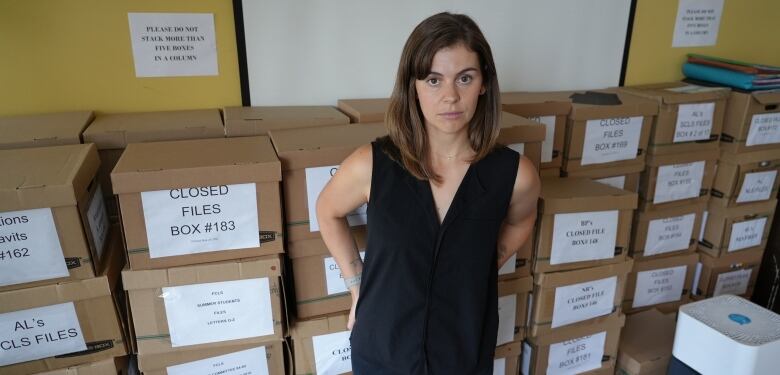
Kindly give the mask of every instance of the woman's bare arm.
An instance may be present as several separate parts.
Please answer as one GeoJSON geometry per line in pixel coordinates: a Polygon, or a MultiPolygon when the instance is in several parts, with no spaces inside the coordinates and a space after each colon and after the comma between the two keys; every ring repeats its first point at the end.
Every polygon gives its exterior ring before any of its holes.
{"type": "Polygon", "coordinates": [[[537,213],[537,203],[540,191],[540,181],[536,170],[531,162],[526,157],[521,157],[509,208],[499,233],[498,244],[498,264],[499,268],[521,248],[528,239],[533,231],[537,213]]]}

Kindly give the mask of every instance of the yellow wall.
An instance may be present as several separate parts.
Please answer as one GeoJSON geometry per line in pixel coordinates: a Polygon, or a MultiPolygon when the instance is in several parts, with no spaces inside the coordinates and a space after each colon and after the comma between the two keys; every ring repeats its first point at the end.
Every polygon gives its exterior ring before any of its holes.
{"type": "Polygon", "coordinates": [[[94,110],[105,113],[112,112],[212,108],[230,105],[241,105],[241,99],[232,0],[191,1],[187,0],[1,0],[0,5],[0,115],[8,115],[76,110],[94,110]],[[217,43],[219,76],[207,77],[135,78],[127,12],[213,13],[217,43]]]}
{"type": "Polygon", "coordinates": [[[678,5],[678,0],[637,0],[637,5],[625,81],[625,85],[632,85],[681,80],[683,76],[681,70],[687,53],[697,53],[771,65],[780,65],[780,0],[725,0],[717,44],[711,47],[671,48],[678,5]]]}

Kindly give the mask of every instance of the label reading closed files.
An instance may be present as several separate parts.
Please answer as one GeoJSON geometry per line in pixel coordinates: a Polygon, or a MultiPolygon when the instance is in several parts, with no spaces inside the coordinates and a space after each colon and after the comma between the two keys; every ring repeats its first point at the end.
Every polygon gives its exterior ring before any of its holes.
{"type": "Polygon", "coordinates": [[[771,144],[780,143],[780,113],[753,114],[746,141],[746,146],[751,146],[771,144]]]}
{"type": "Polygon", "coordinates": [[[777,174],[777,170],[770,170],[772,171],[756,172],[746,174],[739,192],[736,202],[740,203],[766,200],[770,198],[777,174]]]}
{"type": "Polygon", "coordinates": [[[254,183],[241,184],[198,187],[145,192],[141,193],[150,257],[154,258],[183,255],[225,250],[260,247],[256,187],[254,183]]]}
{"type": "Polygon", "coordinates": [[[681,266],[638,272],[637,277],[635,293],[632,308],[647,306],[676,301],[680,300],[686,276],[687,266],[681,266]]]}
{"type": "MultiPolygon", "coordinates": [[[[319,231],[319,226],[316,213],[316,203],[320,193],[331,178],[338,171],[339,165],[332,166],[305,168],[306,180],[307,201],[308,207],[310,232],[315,232],[319,231]]],[[[364,204],[351,213],[347,215],[347,219],[350,226],[357,226],[367,224],[367,204],[364,204]]]]}
{"type": "Polygon", "coordinates": [[[606,338],[606,332],[601,332],[596,334],[565,341],[550,345],[547,370],[547,375],[564,375],[577,374],[600,368],[603,355],[606,338]]]}
{"type": "Polygon", "coordinates": [[[624,160],[629,160],[637,158],[638,149],[642,126],[643,116],[615,118],[588,120],[586,124],[585,140],[583,146],[582,165],[599,164],[624,160]]]}
{"type": "Polygon", "coordinates": [[[571,324],[612,313],[614,303],[617,284],[617,276],[612,276],[607,278],[555,288],[555,300],[551,327],[554,328],[571,324]]]}
{"type": "Polygon", "coordinates": [[[612,211],[586,212],[581,213],[559,214],[554,215],[554,220],[550,264],[554,265],[575,262],[614,258],[619,212],[615,210],[612,211]]]}
{"type": "Polygon", "coordinates": [[[259,347],[205,359],[167,367],[167,375],[185,375],[198,374],[215,375],[219,374],[262,375],[268,375],[269,373],[266,356],[266,352],[265,347],[259,347]]]}
{"type": "MultiPolygon", "coordinates": [[[[348,292],[343,280],[343,276],[338,265],[333,257],[328,257],[323,260],[326,282],[326,286],[328,295],[338,294],[348,292]]],[[[365,251],[360,251],[359,254],[363,261],[365,258],[365,251]]]]}
{"type": "Polygon", "coordinates": [[[329,375],[334,375],[343,374],[352,371],[351,360],[351,346],[349,338],[351,331],[343,331],[324,335],[314,336],[312,339],[315,362],[316,374],[329,375]]]}
{"type": "Polygon", "coordinates": [[[63,277],[67,277],[69,273],[66,265],[52,213],[50,208],[35,209],[0,213],[0,286],[4,286],[63,277]]]}
{"type": "Polygon", "coordinates": [[[727,252],[740,250],[760,245],[762,241],[763,234],[767,220],[766,216],[761,218],[733,223],[727,252]]]}
{"type": "Polygon", "coordinates": [[[709,140],[712,128],[715,103],[708,103],[679,104],[674,138],[673,143],[701,140],[709,140]]]}
{"type": "Polygon", "coordinates": [[[645,247],[644,255],[649,256],[687,249],[690,245],[696,214],[692,213],[684,215],[653,220],[649,222],[645,247]]]}
{"type": "Polygon", "coordinates": [[[73,302],[65,303],[0,314],[0,366],[34,360],[86,350],[85,340],[79,322],[73,302]]]}
{"type": "Polygon", "coordinates": [[[177,347],[271,335],[275,332],[268,277],[252,279],[199,284],[162,288],[162,292],[172,346],[177,347]]]}
{"type": "Polygon", "coordinates": [[[661,203],[691,198],[699,197],[704,173],[705,161],[696,161],[698,162],[659,166],[653,201],[656,203],[661,203]]]}

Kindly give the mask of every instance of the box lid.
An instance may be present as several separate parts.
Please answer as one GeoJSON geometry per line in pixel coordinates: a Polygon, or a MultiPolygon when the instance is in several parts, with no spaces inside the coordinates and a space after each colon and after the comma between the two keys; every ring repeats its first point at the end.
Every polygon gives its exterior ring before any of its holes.
{"type": "Polygon", "coordinates": [[[540,197],[539,211],[543,214],[548,214],[574,212],[615,210],[626,209],[636,209],[638,202],[638,197],[636,193],[616,188],[584,178],[553,178],[542,178],[542,187],[540,197]]]}
{"type": "Polygon", "coordinates": [[[612,314],[599,322],[554,330],[548,334],[542,335],[536,337],[528,338],[529,341],[538,346],[545,345],[550,345],[559,343],[565,340],[571,340],[594,334],[601,332],[607,331],[610,335],[615,334],[619,335],[621,329],[625,323],[625,314],[612,314]]]}
{"type": "Polygon", "coordinates": [[[83,133],[84,141],[95,143],[99,149],[122,149],[131,143],[224,137],[224,129],[218,108],[198,110],[128,113],[99,115],[83,133]]]}
{"type": "MultiPolygon", "coordinates": [[[[270,136],[284,170],[290,170],[323,165],[321,160],[322,152],[336,152],[342,160],[361,145],[367,144],[379,137],[386,135],[387,131],[383,123],[372,123],[370,124],[329,126],[325,127],[270,130],[270,136]]],[[[325,165],[331,165],[327,161],[325,165]]]]}
{"type": "Polygon", "coordinates": [[[608,167],[590,170],[591,169],[582,169],[569,172],[562,171],[562,175],[568,177],[584,177],[592,179],[597,178],[601,178],[622,175],[626,175],[634,173],[641,173],[645,168],[645,164],[631,164],[629,165],[608,167]]]}
{"type": "MultiPolygon", "coordinates": [[[[574,120],[584,120],[619,117],[642,116],[653,116],[658,114],[658,103],[652,100],[642,98],[619,91],[618,89],[612,88],[613,89],[591,90],[591,92],[616,95],[621,104],[615,105],[605,105],[583,104],[572,98],[572,110],[569,117],[574,120]]],[[[580,91],[576,92],[571,92],[570,96],[575,94],[584,95],[586,91],[580,91]]]]}
{"type": "Polygon", "coordinates": [[[114,193],[119,194],[187,187],[254,182],[281,181],[280,163],[267,136],[224,138],[161,142],[137,143],[128,145],[111,174],[114,193]]]}
{"type": "Polygon", "coordinates": [[[663,83],[622,87],[621,90],[631,94],[655,100],[659,103],[666,104],[674,104],[689,103],[709,101],[724,100],[728,98],[730,94],[730,88],[724,87],[706,87],[693,85],[682,82],[669,82],[663,83]]]}
{"type": "Polygon", "coordinates": [[[251,133],[261,135],[272,129],[292,127],[306,127],[322,125],[328,125],[349,124],[349,118],[336,109],[330,106],[257,106],[253,107],[224,107],[225,132],[229,137],[235,133],[244,134],[251,133]]]}
{"type": "Polygon", "coordinates": [[[571,102],[569,98],[570,92],[507,92],[501,94],[501,102],[504,109],[518,115],[527,116],[560,115],[568,115],[571,109],[571,102]]]}
{"type": "Polygon", "coordinates": [[[546,127],[535,121],[504,111],[501,114],[500,131],[498,139],[498,143],[503,144],[507,144],[533,142],[543,142],[546,136],[546,127]]]}
{"type": "Polygon", "coordinates": [[[495,350],[494,358],[502,358],[519,357],[522,353],[522,341],[515,341],[517,342],[512,342],[498,346],[495,350]]]}
{"type": "Polygon", "coordinates": [[[72,281],[23,289],[0,292],[0,314],[15,311],[62,303],[79,301],[97,298],[107,296],[111,297],[111,291],[108,280],[106,276],[76,281],[72,281]]]}
{"type": "Polygon", "coordinates": [[[245,279],[268,277],[279,277],[281,273],[281,264],[279,258],[273,257],[255,258],[211,263],[189,266],[176,267],[167,269],[133,271],[126,269],[122,272],[122,278],[124,289],[128,291],[205,283],[240,280],[245,279]]]}
{"type": "Polygon", "coordinates": [[[498,292],[499,296],[529,292],[533,289],[533,282],[532,277],[528,276],[517,279],[513,279],[503,280],[498,281],[498,292]]]}
{"type": "Polygon", "coordinates": [[[627,275],[632,269],[634,261],[629,258],[624,262],[576,270],[568,271],[545,273],[540,273],[534,276],[534,284],[546,287],[554,287],[585,282],[593,279],[602,275],[618,275],[623,274],[627,275]]]}
{"type": "Polygon", "coordinates": [[[665,371],[672,354],[672,350],[676,325],[675,313],[665,314],[654,308],[628,316],[622,332],[619,351],[619,361],[623,367],[627,367],[633,373],[643,373],[651,371],[665,371]]]}
{"type": "Polygon", "coordinates": [[[780,149],[771,149],[767,150],[743,153],[731,153],[724,150],[720,154],[720,161],[728,162],[734,164],[741,164],[758,163],[766,161],[780,160],[780,149]]]}
{"type": "Polygon", "coordinates": [[[390,99],[388,98],[370,98],[366,99],[339,99],[337,105],[339,109],[360,123],[373,122],[383,122],[388,108],[390,99]]]}
{"type": "Polygon", "coordinates": [[[27,147],[38,147],[81,143],[81,134],[94,118],[93,111],[69,112],[41,114],[7,117],[0,117],[0,149],[27,147]]]}
{"type": "Polygon", "coordinates": [[[339,332],[347,330],[348,314],[344,313],[310,319],[295,321],[291,326],[291,337],[295,340],[300,340],[326,334],[339,332]]]}
{"type": "Polygon", "coordinates": [[[95,144],[78,144],[59,146],[5,150],[0,150],[0,170],[4,176],[0,180],[0,212],[27,209],[76,205],[81,194],[86,191],[97,172],[100,163],[95,144]]]}
{"type": "Polygon", "coordinates": [[[655,167],[663,165],[690,163],[704,160],[707,161],[717,161],[719,157],[719,152],[716,148],[712,150],[706,150],[689,153],[685,153],[665,155],[647,154],[646,161],[647,166],[651,166],[655,167]]]}
{"type": "Polygon", "coordinates": [[[775,90],[755,91],[751,93],[751,94],[754,99],[760,103],[765,105],[772,104],[780,104],[780,89],[773,89],[775,90]]]}

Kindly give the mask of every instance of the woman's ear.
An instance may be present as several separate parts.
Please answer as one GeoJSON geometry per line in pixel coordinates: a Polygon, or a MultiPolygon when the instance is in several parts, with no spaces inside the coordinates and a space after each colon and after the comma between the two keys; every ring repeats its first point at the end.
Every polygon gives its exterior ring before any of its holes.
{"type": "Polygon", "coordinates": [[[483,87],[481,87],[479,95],[483,95],[486,91],[486,89],[484,85],[481,86],[483,87]]]}

